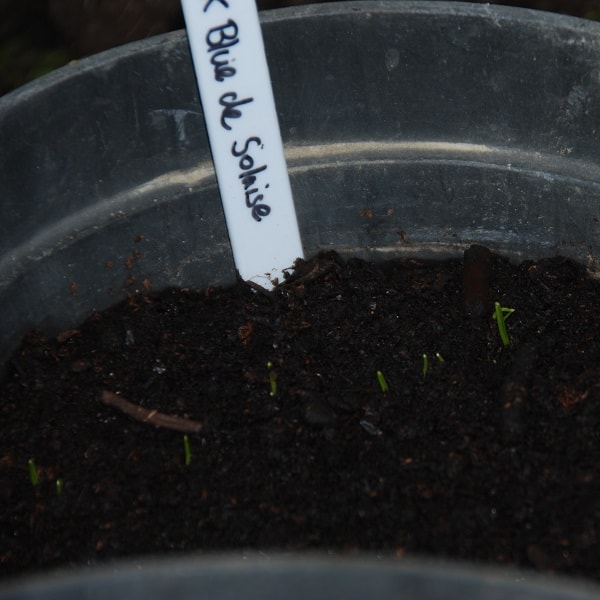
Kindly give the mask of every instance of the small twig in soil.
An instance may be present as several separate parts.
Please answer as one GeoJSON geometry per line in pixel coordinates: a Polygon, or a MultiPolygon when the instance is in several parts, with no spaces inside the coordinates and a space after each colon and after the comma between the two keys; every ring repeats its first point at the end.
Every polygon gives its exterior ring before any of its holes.
{"type": "Polygon", "coordinates": [[[196,433],[201,431],[203,426],[200,422],[187,419],[162,413],[156,410],[150,410],[135,404],[116,394],[105,389],[101,395],[101,401],[105,404],[117,408],[126,414],[143,423],[149,423],[158,428],[161,427],[185,433],[196,433]]]}

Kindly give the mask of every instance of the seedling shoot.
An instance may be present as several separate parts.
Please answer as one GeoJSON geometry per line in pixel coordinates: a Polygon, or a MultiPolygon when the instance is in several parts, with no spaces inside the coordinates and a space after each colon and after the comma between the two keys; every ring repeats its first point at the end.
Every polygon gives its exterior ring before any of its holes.
{"type": "Polygon", "coordinates": [[[272,370],[273,364],[270,360],[267,364],[267,368],[269,369],[270,394],[273,398],[276,394],[277,390],[276,373],[272,370]]]}
{"type": "Polygon", "coordinates": [[[422,356],[423,361],[422,372],[424,378],[426,377],[428,370],[429,364],[428,355],[424,352],[422,356]]]}
{"type": "Polygon", "coordinates": [[[38,486],[39,484],[39,479],[35,462],[33,458],[30,458],[28,462],[29,476],[32,485],[34,486],[38,486]]]}
{"type": "Polygon", "coordinates": [[[494,305],[495,309],[492,317],[496,320],[499,333],[502,342],[505,348],[510,345],[510,338],[508,334],[505,321],[516,309],[506,307],[502,307],[499,302],[495,302],[494,305]]]}
{"type": "Polygon", "coordinates": [[[190,446],[189,437],[186,433],[183,437],[184,451],[185,461],[185,465],[188,466],[191,464],[191,451],[190,446]]]}
{"type": "MultiPolygon", "coordinates": [[[[422,374],[424,379],[426,377],[429,370],[429,361],[428,354],[424,353],[422,355],[422,374]]],[[[435,358],[437,359],[439,363],[441,363],[445,362],[445,361],[442,355],[438,352],[435,353],[435,358]]]]}
{"type": "Polygon", "coordinates": [[[385,393],[389,391],[389,386],[383,374],[379,369],[376,374],[377,375],[377,379],[380,386],[382,392],[385,393]]]}

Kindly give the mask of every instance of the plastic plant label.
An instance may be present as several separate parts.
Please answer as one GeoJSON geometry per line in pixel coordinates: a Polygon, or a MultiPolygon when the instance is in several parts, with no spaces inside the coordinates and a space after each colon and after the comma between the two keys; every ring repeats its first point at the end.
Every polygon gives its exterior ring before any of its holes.
{"type": "Polygon", "coordinates": [[[270,290],[303,254],[301,242],[271,85],[256,5],[253,0],[181,0],[188,37],[211,147],[214,165],[236,266],[241,277],[270,290]]]}

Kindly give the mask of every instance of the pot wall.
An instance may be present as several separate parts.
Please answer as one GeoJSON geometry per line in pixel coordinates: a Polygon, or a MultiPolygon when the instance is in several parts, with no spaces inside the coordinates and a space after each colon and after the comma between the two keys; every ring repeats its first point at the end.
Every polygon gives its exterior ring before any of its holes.
{"type": "MultiPolygon", "coordinates": [[[[600,26],[596,23],[526,10],[452,2],[373,1],[336,3],[262,13],[264,36],[305,253],[309,257],[323,248],[373,258],[396,256],[457,257],[471,243],[481,243],[516,260],[563,254],[596,269],[599,237],[600,175],[597,147],[600,119],[600,26]]],[[[95,309],[103,309],[138,290],[180,286],[203,287],[234,282],[235,274],[184,31],[114,49],[64,68],[0,99],[0,199],[0,364],[4,363],[28,328],[37,327],[51,333],[74,326],[95,309]]]]}
{"type": "Polygon", "coordinates": [[[76,600],[83,598],[110,600],[116,597],[134,600],[195,600],[200,597],[215,600],[247,599],[252,600],[328,600],[332,599],[363,600],[371,599],[384,600],[565,600],[592,600],[599,595],[596,587],[557,578],[548,578],[506,570],[501,571],[484,568],[468,568],[458,565],[408,561],[375,561],[369,558],[351,559],[317,556],[306,557],[282,556],[270,559],[251,557],[224,557],[175,559],[159,561],[144,560],[136,563],[118,563],[109,567],[71,573],[60,573],[14,584],[0,591],[0,600],[76,600]]]}

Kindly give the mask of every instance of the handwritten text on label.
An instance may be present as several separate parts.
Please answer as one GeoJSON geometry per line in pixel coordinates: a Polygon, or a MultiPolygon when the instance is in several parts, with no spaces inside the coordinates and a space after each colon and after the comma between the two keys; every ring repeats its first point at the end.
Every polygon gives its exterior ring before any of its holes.
{"type": "MultiPolygon", "coordinates": [[[[229,19],[223,24],[209,29],[205,39],[211,63],[214,69],[214,80],[221,83],[230,78],[234,78],[237,71],[231,64],[236,58],[229,52],[240,42],[238,25],[233,19],[229,19]]],[[[271,213],[271,208],[265,201],[265,193],[258,193],[261,189],[252,186],[256,183],[258,174],[268,169],[266,164],[253,169],[254,159],[248,152],[249,144],[253,142],[264,148],[259,137],[253,136],[246,141],[244,148],[239,152],[236,147],[237,141],[233,146],[231,152],[233,156],[240,159],[238,164],[241,171],[239,177],[243,186],[245,198],[245,205],[249,209],[253,219],[260,222],[271,213]]],[[[243,115],[241,107],[254,101],[252,97],[239,99],[236,91],[226,91],[219,97],[219,103],[223,108],[221,113],[220,124],[226,131],[231,131],[233,127],[231,119],[240,119],[243,115]]],[[[204,8],[205,12],[211,8],[212,0],[204,8]]],[[[261,191],[265,192],[269,186],[267,182],[261,191]]],[[[221,2],[222,6],[228,7],[227,2],[221,2]]]]}

